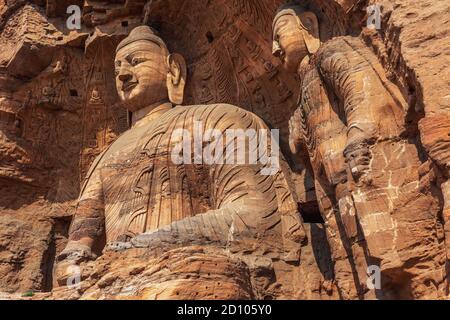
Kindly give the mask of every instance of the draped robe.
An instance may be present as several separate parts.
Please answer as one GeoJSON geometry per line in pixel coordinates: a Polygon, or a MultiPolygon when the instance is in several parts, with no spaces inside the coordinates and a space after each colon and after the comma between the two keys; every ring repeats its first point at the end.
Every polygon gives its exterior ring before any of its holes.
{"type": "MultiPolygon", "coordinates": [[[[293,259],[298,259],[300,243],[305,236],[297,208],[282,168],[274,175],[262,175],[263,164],[230,164],[224,163],[198,164],[192,159],[192,164],[175,164],[171,156],[179,141],[173,134],[175,130],[183,129],[193,133],[196,121],[202,123],[203,134],[209,129],[216,129],[223,133],[228,129],[257,130],[268,129],[262,120],[252,113],[231,105],[221,105],[164,107],[141,120],[121,136],[102,154],[94,162],[87,176],[80,195],[78,207],[70,231],[70,239],[75,241],[87,236],[95,239],[106,235],[106,242],[127,241],[140,234],[151,233],[156,240],[177,243],[198,243],[203,244],[212,242],[224,245],[234,242],[246,243],[248,250],[272,252],[276,255],[283,251],[293,259]]],[[[203,149],[215,141],[203,142],[203,149]]]]}

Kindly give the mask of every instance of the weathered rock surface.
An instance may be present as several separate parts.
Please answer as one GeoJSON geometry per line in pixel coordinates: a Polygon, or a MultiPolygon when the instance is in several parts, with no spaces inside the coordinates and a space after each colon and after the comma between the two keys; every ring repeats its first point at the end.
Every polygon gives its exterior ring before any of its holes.
{"type": "MultiPolygon", "coordinates": [[[[316,197],[314,178],[307,156],[292,156],[288,146],[288,122],[295,110],[300,87],[298,79],[281,68],[279,60],[272,56],[272,20],[282,0],[153,1],[150,5],[143,1],[18,1],[0,0],[0,184],[0,293],[0,299],[339,299],[376,298],[365,286],[365,265],[357,246],[334,251],[325,230],[332,222],[312,224],[321,220],[316,197]],[[114,82],[114,55],[117,44],[135,27],[144,22],[156,27],[171,49],[184,55],[188,65],[187,104],[231,103],[255,113],[271,126],[281,130],[281,146],[292,173],[289,182],[304,218],[307,240],[303,244],[299,266],[276,266],[277,274],[266,262],[253,263],[217,247],[197,246],[152,253],[142,249],[101,255],[96,261],[82,264],[82,282],[79,288],[57,287],[53,271],[55,260],[67,243],[69,226],[74,213],[81,182],[93,160],[128,127],[127,113],[119,101],[114,82]],[[82,30],[69,31],[65,26],[67,6],[76,2],[84,9],[82,30]],[[347,263],[350,254],[354,265],[347,263]]],[[[323,36],[328,39],[348,35],[360,38],[377,57],[387,78],[399,89],[406,103],[405,130],[401,136],[401,152],[382,141],[373,155],[371,170],[374,183],[383,186],[389,183],[388,204],[393,230],[397,264],[383,282],[384,293],[377,297],[387,299],[445,299],[449,294],[447,269],[450,238],[450,187],[448,181],[450,177],[450,4],[446,1],[393,0],[343,1],[310,0],[309,6],[318,16],[323,36]],[[365,28],[365,7],[371,4],[382,4],[382,28],[377,32],[365,28]],[[398,161],[400,153],[407,162],[398,161]]],[[[374,194],[375,207],[382,198],[374,194]]],[[[344,244],[337,236],[335,247],[344,244]]],[[[373,205],[365,200],[361,205],[373,205]]]]}

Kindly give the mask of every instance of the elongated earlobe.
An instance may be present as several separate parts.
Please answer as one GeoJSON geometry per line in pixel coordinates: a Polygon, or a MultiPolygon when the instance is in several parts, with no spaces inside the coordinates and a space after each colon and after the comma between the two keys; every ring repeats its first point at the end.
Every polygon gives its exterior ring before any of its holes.
{"type": "Polygon", "coordinates": [[[184,98],[184,91],[187,73],[186,63],[183,57],[179,54],[170,54],[167,58],[168,73],[167,76],[167,84],[169,99],[174,105],[182,105],[184,98]]]}
{"type": "Polygon", "coordinates": [[[306,29],[304,33],[304,40],[309,53],[313,54],[317,52],[320,46],[320,38],[319,25],[318,20],[315,14],[311,12],[305,12],[300,14],[299,18],[301,22],[302,27],[306,29]]]}
{"type": "Polygon", "coordinates": [[[272,50],[272,54],[276,57],[280,57],[282,54],[282,50],[278,42],[277,41],[273,41],[272,50]]]}

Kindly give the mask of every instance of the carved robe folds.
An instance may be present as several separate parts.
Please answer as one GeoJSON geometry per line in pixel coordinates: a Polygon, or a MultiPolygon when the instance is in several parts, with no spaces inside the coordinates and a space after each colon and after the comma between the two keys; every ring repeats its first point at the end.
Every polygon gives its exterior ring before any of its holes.
{"type": "Polygon", "coordinates": [[[134,242],[140,247],[142,239],[149,247],[152,241],[158,244],[198,244],[217,243],[221,245],[243,243],[246,251],[253,251],[276,256],[283,251],[291,254],[289,259],[298,262],[300,243],[304,236],[303,230],[296,206],[287,187],[282,170],[273,176],[261,175],[262,166],[258,164],[241,165],[231,164],[185,164],[177,165],[172,162],[171,154],[178,141],[174,141],[172,134],[176,129],[184,129],[193,133],[195,121],[203,122],[203,130],[216,129],[223,132],[227,129],[267,129],[263,122],[254,115],[239,108],[228,105],[178,107],[162,111],[151,121],[143,119],[123,135],[93,163],[80,197],[78,210],[70,231],[71,239],[75,241],[84,237],[99,238],[105,229],[106,242],[126,241],[145,232],[149,235],[134,242]]]}

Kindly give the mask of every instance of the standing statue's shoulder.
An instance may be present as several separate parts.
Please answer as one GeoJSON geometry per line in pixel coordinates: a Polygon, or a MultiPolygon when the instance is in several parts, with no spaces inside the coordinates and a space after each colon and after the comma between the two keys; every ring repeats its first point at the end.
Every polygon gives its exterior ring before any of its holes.
{"type": "Polygon", "coordinates": [[[357,37],[347,36],[339,36],[328,40],[322,44],[320,48],[316,54],[316,59],[321,60],[325,57],[333,56],[339,54],[343,54],[360,50],[367,48],[361,39],[357,37]]]}
{"type": "Polygon", "coordinates": [[[347,39],[352,37],[344,36],[337,36],[339,37],[334,37],[322,43],[320,48],[317,52],[321,52],[329,50],[337,49],[344,44],[345,44],[347,39]]]}

